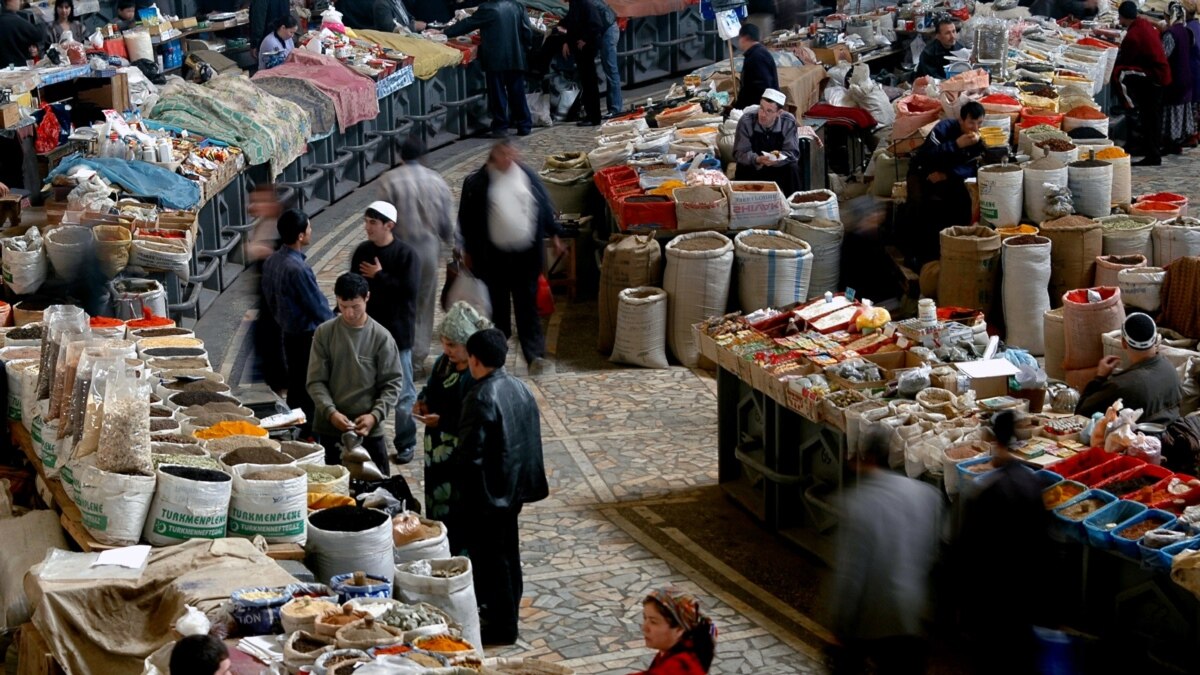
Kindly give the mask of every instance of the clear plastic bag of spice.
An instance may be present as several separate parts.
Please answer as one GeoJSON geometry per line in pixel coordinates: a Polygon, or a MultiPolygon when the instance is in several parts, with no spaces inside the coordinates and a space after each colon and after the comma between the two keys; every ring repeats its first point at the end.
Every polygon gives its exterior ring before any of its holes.
{"type": "Polygon", "coordinates": [[[45,327],[42,339],[41,361],[39,365],[39,371],[37,400],[43,400],[49,397],[55,369],[58,359],[60,337],[64,332],[81,333],[88,329],[88,318],[81,308],[71,305],[52,305],[43,311],[43,323],[45,327]]]}
{"type": "Polygon", "coordinates": [[[69,406],[69,399],[80,357],[87,345],[89,334],[85,332],[81,333],[64,332],[59,341],[58,357],[55,367],[56,372],[52,377],[49,401],[49,412],[48,419],[53,420],[59,419],[66,411],[69,406]]]}
{"type": "Polygon", "coordinates": [[[103,419],[103,400],[108,381],[117,371],[128,367],[123,358],[107,356],[93,360],[90,369],[90,381],[85,397],[86,401],[83,420],[76,443],[74,455],[77,459],[97,452],[103,419]]]}
{"type": "Polygon", "coordinates": [[[136,372],[127,367],[119,367],[110,378],[105,386],[103,419],[97,452],[97,468],[115,473],[132,474],[150,474],[152,470],[150,427],[150,385],[146,380],[138,377],[136,372]]]}
{"type": "Polygon", "coordinates": [[[93,366],[98,358],[109,357],[131,358],[136,355],[136,347],[133,342],[121,339],[99,338],[93,332],[93,336],[88,342],[79,360],[72,388],[69,407],[63,412],[64,419],[60,427],[60,437],[71,436],[75,444],[79,442],[82,435],[93,374],[93,366]]]}

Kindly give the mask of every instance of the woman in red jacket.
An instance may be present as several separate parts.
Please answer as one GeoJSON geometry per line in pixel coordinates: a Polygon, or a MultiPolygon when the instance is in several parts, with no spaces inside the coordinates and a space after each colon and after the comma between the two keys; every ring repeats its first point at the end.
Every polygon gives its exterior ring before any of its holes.
{"type": "Polygon", "coordinates": [[[658,650],[649,669],[636,675],[702,675],[708,673],[713,660],[717,631],[711,620],[703,613],[697,600],[694,596],[678,589],[667,588],[651,592],[643,601],[643,622],[642,631],[647,647],[658,650]]]}

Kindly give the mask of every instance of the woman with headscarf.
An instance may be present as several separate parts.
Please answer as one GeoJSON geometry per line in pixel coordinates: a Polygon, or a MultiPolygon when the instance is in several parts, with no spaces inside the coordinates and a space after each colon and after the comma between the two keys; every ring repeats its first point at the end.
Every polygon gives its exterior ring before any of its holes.
{"type": "Polygon", "coordinates": [[[711,620],[702,610],[697,599],[692,595],[677,588],[664,588],[650,592],[643,601],[643,622],[642,631],[646,646],[657,651],[650,668],[636,675],[701,675],[709,672],[714,656],[717,631],[711,620]]]}
{"type": "Polygon", "coordinates": [[[1170,2],[1167,12],[1167,25],[1162,34],[1163,49],[1171,71],[1171,83],[1164,89],[1163,108],[1163,141],[1166,151],[1177,155],[1196,132],[1196,125],[1192,107],[1193,89],[1193,76],[1191,69],[1193,37],[1186,25],[1186,14],[1182,3],[1170,2]]]}
{"type": "Polygon", "coordinates": [[[492,323],[467,302],[456,302],[448,311],[438,329],[444,353],[436,360],[426,386],[419,396],[413,410],[414,416],[425,425],[425,514],[430,518],[442,521],[446,525],[452,554],[459,555],[463,549],[460,538],[463,531],[454,520],[465,514],[456,513],[454,507],[459,497],[452,492],[452,457],[459,444],[457,433],[463,400],[474,383],[468,365],[466,342],[476,332],[492,327],[492,323]]]}

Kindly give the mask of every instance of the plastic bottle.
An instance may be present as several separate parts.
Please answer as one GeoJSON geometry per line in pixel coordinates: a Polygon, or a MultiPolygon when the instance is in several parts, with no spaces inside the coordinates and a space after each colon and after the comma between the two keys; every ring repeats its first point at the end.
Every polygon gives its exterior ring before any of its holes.
{"type": "Polygon", "coordinates": [[[926,297],[918,302],[918,316],[920,324],[922,328],[933,328],[937,326],[937,310],[935,301],[926,297]]]}

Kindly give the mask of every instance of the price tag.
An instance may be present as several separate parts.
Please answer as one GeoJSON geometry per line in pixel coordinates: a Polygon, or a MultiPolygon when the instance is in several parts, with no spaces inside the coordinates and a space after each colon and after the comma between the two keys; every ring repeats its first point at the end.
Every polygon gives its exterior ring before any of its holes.
{"type": "Polygon", "coordinates": [[[854,302],[856,298],[856,293],[855,289],[848,287],[845,292],[845,296],[848,301],[854,302]]]}
{"type": "Polygon", "coordinates": [[[741,27],[741,23],[735,10],[727,10],[716,13],[716,22],[719,35],[724,40],[731,40],[738,36],[741,27]]]}
{"type": "Polygon", "coordinates": [[[897,340],[896,345],[901,349],[907,349],[910,343],[906,336],[901,335],[897,340]]]}
{"type": "Polygon", "coordinates": [[[884,328],[883,333],[885,337],[890,338],[895,334],[896,328],[895,324],[889,322],[884,328]]]}

